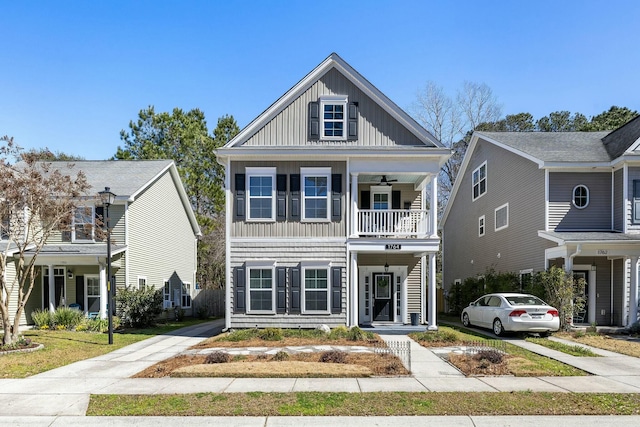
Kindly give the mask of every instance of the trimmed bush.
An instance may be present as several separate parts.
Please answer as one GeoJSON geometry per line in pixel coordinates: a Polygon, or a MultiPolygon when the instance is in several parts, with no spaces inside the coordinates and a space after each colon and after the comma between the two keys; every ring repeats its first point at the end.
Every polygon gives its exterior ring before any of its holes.
{"type": "Polygon", "coordinates": [[[227,363],[231,360],[231,356],[227,353],[221,351],[217,351],[207,355],[205,359],[205,364],[227,363]]]}
{"type": "Polygon", "coordinates": [[[331,351],[326,351],[321,354],[319,361],[323,363],[346,363],[347,354],[345,352],[337,350],[329,350],[331,351]]]}
{"type": "Polygon", "coordinates": [[[153,325],[157,317],[162,311],[162,306],[163,298],[162,289],[156,289],[151,286],[147,286],[140,289],[121,289],[117,294],[117,309],[123,325],[130,327],[145,327],[153,325]]]}
{"type": "MultiPolygon", "coordinates": [[[[91,319],[86,319],[84,325],[87,331],[93,332],[104,333],[108,332],[108,319],[93,318],[91,319]]],[[[120,318],[116,316],[113,316],[113,329],[117,329],[120,325],[120,318]]]]}
{"type": "Polygon", "coordinates": [[[54,311],[53,316],[53,321],[57,329],[63,329],[72,330],[82,323],[84,319],[84,314],[78,310],[65,307],[59,307],[54,311]]]}
{"type": "Polygon", "coordinates": [[[483,350],[479,351],[475,356],[474,354],[474,359],[480,361],[486,361],[492,364],[498,364],[502,362],[504,358],[504,354],[496,350],[490,349],[492,350],[483,350]]]}
{"type": "Polygon", "coordinates": [[[330,331],[329,338],[332,339],[346,339],[349,333],[349,329],[345,326],[339,326],[334,328],[330,331]]]}
{"type": "Polygon", "coordinates": [[[289,359],[290,355],[285,351],[280,350],[274,355],[273,356],[272,360],[275,361],[284,361],[289,359]]]}
{"type": "Polygon", "coordinates": [[[259,331],[258,336],[261,339],[267,341],[279,341],[283,339],[283,332],[281,329],[275,328],[266,328],[259,331]]]}

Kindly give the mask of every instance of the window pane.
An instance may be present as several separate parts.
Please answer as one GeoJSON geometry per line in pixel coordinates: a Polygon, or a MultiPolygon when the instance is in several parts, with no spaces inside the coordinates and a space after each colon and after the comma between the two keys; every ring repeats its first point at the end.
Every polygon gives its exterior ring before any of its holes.
{"type": "Polygon", "coordinates": [[[249,203],[250,205],[250,218],[272,218],[272,198],[266,198],[262,199],[260,198],[256,198],[254,199],[250,199],[249,203]]]}
{"type": "Polygon", "coordinates": [[[326,311],[328,306],[328,293],[325,291],[320,292],[318,291],[305,291],[305,309],[310,311],[315,310],[322,311],[326,311]]]}
{"type": "Polygon", "coordinates": [[[249,190],[250,196],[266,196],[270,197],[272,192],[272,177],[263,176],[265,177],[250,177],[250,186],[249,190]]]}
{"type": "Polygon", "coordinates": [[[305,201],[305,218],[327,218],[327,202],[326,198],[324,199],[309,199],[305,201]]]}
{"type": "Polygon", "coordinates": [[[258,291],[256,290],[251,291],[251,295],[250,310],[263,310],[268,311],[272,310],[272,304],[271,297],[272,299],[272,294],[271,290],[264,291],[262,290],[258,291]]]}

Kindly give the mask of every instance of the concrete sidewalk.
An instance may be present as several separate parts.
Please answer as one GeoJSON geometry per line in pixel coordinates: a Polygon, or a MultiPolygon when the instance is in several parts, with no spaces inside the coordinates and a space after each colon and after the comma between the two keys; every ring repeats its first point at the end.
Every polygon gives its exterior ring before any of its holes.
{"type": "MultiPolygon", "coordinates": [[[[518,339],[508,339],[511,343],[578,367],[595,375],[580,377],[480,377],[468,378],[431,351],[419,345],[404,335],[380,335],[385,341],[410,341],[412,377],[358,378],[341,379],[315,378],[254,379],[246,378],[181,378],[135,379],[130,376],[160,361],[178,354],[208,337],[220,333],[225,320],[217,320],[152,338],[95,358],[79,362],[24,379],[0,379],[0,400],[1,416],[0,425],[43,425],[48,420],[49,425],[76,425],[86,423],[86,418],[71,418],[85,415],[90,394],[165,394],[211,392],[215,393],[332,391],[355,392],[499,392],[524,391],[623,393],[640,393],[640,359],[607,352],[600,358],[578,358],[518,339]],[[26,414],[37,417],[19,417],[26,414]]],[[[227,425],[287,425],[294,417],[255,418],[239,417],[229,419],[227,425]]],[[[482,425],[483,417],[446,417],[447,425],[482,425]]],[[[91,423],[95,425],[119,425],[131,422],[133,418],[92,418],[91,423]]],[[[194,418],[181,419],[178,425],[203,425],[219,418],[194,418]]],[[[364,417],[368,425],[388,425],[389,419],[385,417],[364,417]]],[[[439,417],[409,417],[413,421],[424,418],[420,425],[430,424],[439,417]]],[[[616,421],[616,425],[622,425],[632,418],[624,417],[616,421]]],[[[357,417],[348,417],[349,423],[357,426],[357,417]]],[[[313,424],[312,418],[304,417],[304,424],[313,424]]],[[[588,426],[590,422],[582,420],[575,425],[588,426]]],[[[154,418],[143,418],[141,426],[154,418]]],[[[522,417],[517,417],[518,424],[522,425],[522,417]]],[[[561,417],[564,425],[568,417],[561,417]]],[[[506,421],[510,417],[498,417],[506,421]]],[[[320,418],[324,424],[328,418],[320,418]]]]}

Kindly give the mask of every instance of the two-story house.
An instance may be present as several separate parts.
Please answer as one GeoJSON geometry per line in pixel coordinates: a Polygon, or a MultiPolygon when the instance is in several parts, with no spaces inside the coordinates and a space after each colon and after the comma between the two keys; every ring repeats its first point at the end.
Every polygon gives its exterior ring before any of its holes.
{"type": "MultiPolygon", "coordinates": [[[[106,214],[98,193],[109,187],[116,200],[108,207],[111,236],[111,264],[112,282],[116,288],[150,286],[163,289],[165,307],[182,307],[188,311],[191,307],[191,299],[195,291],[197,263],[197,241],[200,230],[174,162],[170,160],[148,161],[75,161],[71,169],[67,169],[68,162],[52,162],[52,169],[61,169],[66,174],[84,171],[92,192],[82,197],[72,217],[71,229],[59,232],[47,241],[35,261],[37,275],[33,291],[27,303],[21,324],[32,324],[30,314],[37,309],[54,309],[61,306],[78,308],[90,316],[106,317],[107,311],[107,242],[94,231],[106,214]]],[[[15,274],[15,270],[10,262],[7,274],[10,281],[15,274]]],[[[27,252],[27,258],[33,255],[27,252]]]]}
{"type": "Polygon", "coordinates": [[[516,272],[524,281],[530,275],[556,265],[586,280],[586,313],[578,313],[577,322],[624,326],[637,322],[638,304],[638,260],[640,252],[640,116],[613,132],[474,132],[441,222],[443,233],[443,278],[445,287],[469,277],[481,275],[489,268],[504,272],[516,272]]]}
{"type": "Polygon", "coordinates": [[[426,324],[436,329],[435,303],[435,258],[440,242],[437,232],[437,174],[451,152],[335,53],[327,58],[217,152],[218,161],[225,167],[226,181],[226,243],[227,247],[226,324],[227,328],[272,327],[312,328],[322,324],[330,325],[407,324],[411,318],[426,324]]]}

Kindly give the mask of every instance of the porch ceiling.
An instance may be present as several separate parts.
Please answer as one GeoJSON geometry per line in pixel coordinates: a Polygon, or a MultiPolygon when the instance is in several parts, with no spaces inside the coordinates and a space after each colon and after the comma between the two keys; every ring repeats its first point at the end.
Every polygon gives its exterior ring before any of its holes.
{"type": "MultiPolygon", "coordinates": [[[[420,182],[425,178],[424,174],[421,175],[417,174],[385,174],[388,183],[392,185],[395,183],[406,183],[415,184],[420,182]]],[[[381,183],[383,176],[382,174],[359,174],[358,177],[358,182],[364,184],[377,184],[381,183]]]]}

